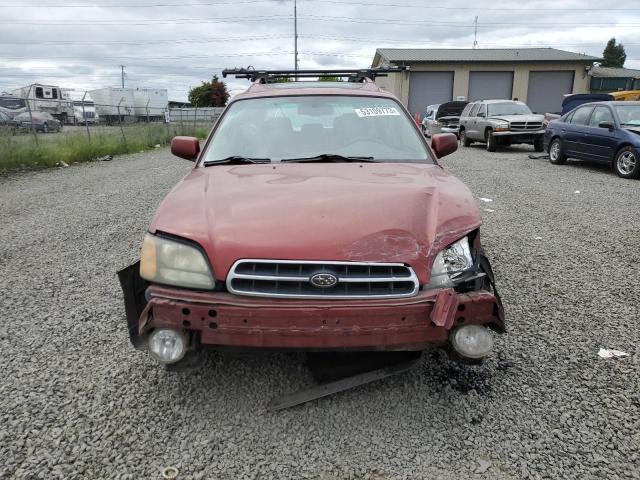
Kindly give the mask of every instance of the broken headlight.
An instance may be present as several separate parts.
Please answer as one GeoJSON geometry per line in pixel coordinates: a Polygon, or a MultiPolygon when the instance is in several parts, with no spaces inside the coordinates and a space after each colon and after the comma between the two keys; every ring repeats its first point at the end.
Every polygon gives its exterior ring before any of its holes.
{"type": "Polygon", "coordinates": [[[466,236],[439,252],[434,261],[431,274],[430,283],[426,288],[443,288],[452,287],[456,278],[466,271],[473,267],[473,260],[470,249],[468,238],[466,236]]]}
{"type": "Polygon", "coordinates": [[[178,241],[153,235],[147,234],[144,239],[141,253],[140,272],[141,277],[151,282],[188,288],[205,289],[212,289],[215,283],[205,256],[197,247],[178,241]]]}

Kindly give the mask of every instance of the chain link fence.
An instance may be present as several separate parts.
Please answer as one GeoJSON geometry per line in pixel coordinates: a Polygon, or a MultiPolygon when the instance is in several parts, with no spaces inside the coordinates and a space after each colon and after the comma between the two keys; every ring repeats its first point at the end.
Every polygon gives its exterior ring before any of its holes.
{"type": "Polygon", "coordinates": [[[25,99],[21,108],[15,108],[11,111],[0,108],[4,119],[0,124],[0,170],[24,167],[66,165],[76,162],[90,161],[101,157],[142,151],[167,145],[175,135],[185,135],[203,138],[207,136],[223,109],[210,107],[204,108],[187,107],[163,108],[151,106],[135,107],[123,98],[115,104],[50,99],[43,101],[25,99]]]}

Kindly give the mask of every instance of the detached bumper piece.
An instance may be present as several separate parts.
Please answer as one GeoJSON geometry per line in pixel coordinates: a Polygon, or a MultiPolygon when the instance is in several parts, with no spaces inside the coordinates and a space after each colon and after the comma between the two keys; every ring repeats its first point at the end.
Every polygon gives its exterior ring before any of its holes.
{"type": "Polygon", "coordinates": [[[243,297],[222,292],[192,292],[151,285],[147,291],[148,303],[139,317],[139,335],[144,336],[153,328],[171,328],[198,332],[201,345],[226,347],[316,350],[422,350],[430,345],[447,343],[449,332],[453,327],[471,324],[485,325],[499,332],[504,331],[504,318],[500,302],[491,292],[479,291],[460,294],[451,289],[421,292],[412,298],[387,300],[341,300],[337,301],[274,299],[243,297]]]}

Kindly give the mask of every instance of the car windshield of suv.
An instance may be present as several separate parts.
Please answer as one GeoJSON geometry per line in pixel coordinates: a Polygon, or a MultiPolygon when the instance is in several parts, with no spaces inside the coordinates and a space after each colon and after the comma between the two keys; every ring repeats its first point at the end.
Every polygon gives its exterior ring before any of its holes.
{"type": "Polygon", "coordinates": [[[273,162],[289,159],[299,159],[327,155],[347,157],[363,157],[376,161],[432,163],[431,156],[410,119],[395,101],[384,98],[352,96],[295,96],[262,98],[241,100],[231,105],[220,121],[204,156],[205,163],[235,157],[269,159],[273,162]]]}
{"type": "Polygon", "coordinates": [[[614,107],[619,118],[622,126],[640,126],[640,105],[615,105],[614,107]]]}
{"type": "Polygon", "coordinates": [[[527,115],[532,114],[531,110],[525,104],[512,102],[503,102],[501,103],[492,103],[488,104],[488,116],[514,115],[527,115]]]}

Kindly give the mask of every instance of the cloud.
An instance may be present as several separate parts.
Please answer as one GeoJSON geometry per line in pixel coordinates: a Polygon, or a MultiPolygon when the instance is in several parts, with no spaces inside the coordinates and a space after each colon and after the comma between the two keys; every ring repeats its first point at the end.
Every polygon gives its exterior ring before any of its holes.
{"type": "MultiPolygon", "coordinates": [[[[189,89],[227,67],[252,65],[258,68],[293,68],[293,0],[189,0],[187,4],[174,0],[56,0],[45,8],[31,0],[28,7],[18,0],[6,0],[0,7],[0,22],[4,37],[0,49],[0,90],[7,90],[35,82],[58,85],[64,88],[90,89],[120,84],[120,65],[126,65],[126,86],[168,88],[170,99],[185,100],[189,89]]],[[[481,48],[547,45],[598,56],[611,35],[626,44],[629,67],[640,68],[640,44],[635,33],[640,25],[640,9],[632,4],[614,5],[610,11],[594,0],[561,0],[545,2],[543,8],[540,1],[523,1],[502,6],[485,0],[469,3],[444,1],[429,5],[403,0],[299,0],[298,5],[300,68],[360,68],[369,66],[377,47],[471,47],[474,39],[474,17],[478,16],[478,42],[481,48]]],[[[246,81],[228,80],[231,91],[236,94],[247,86],[246,81]]]]}

